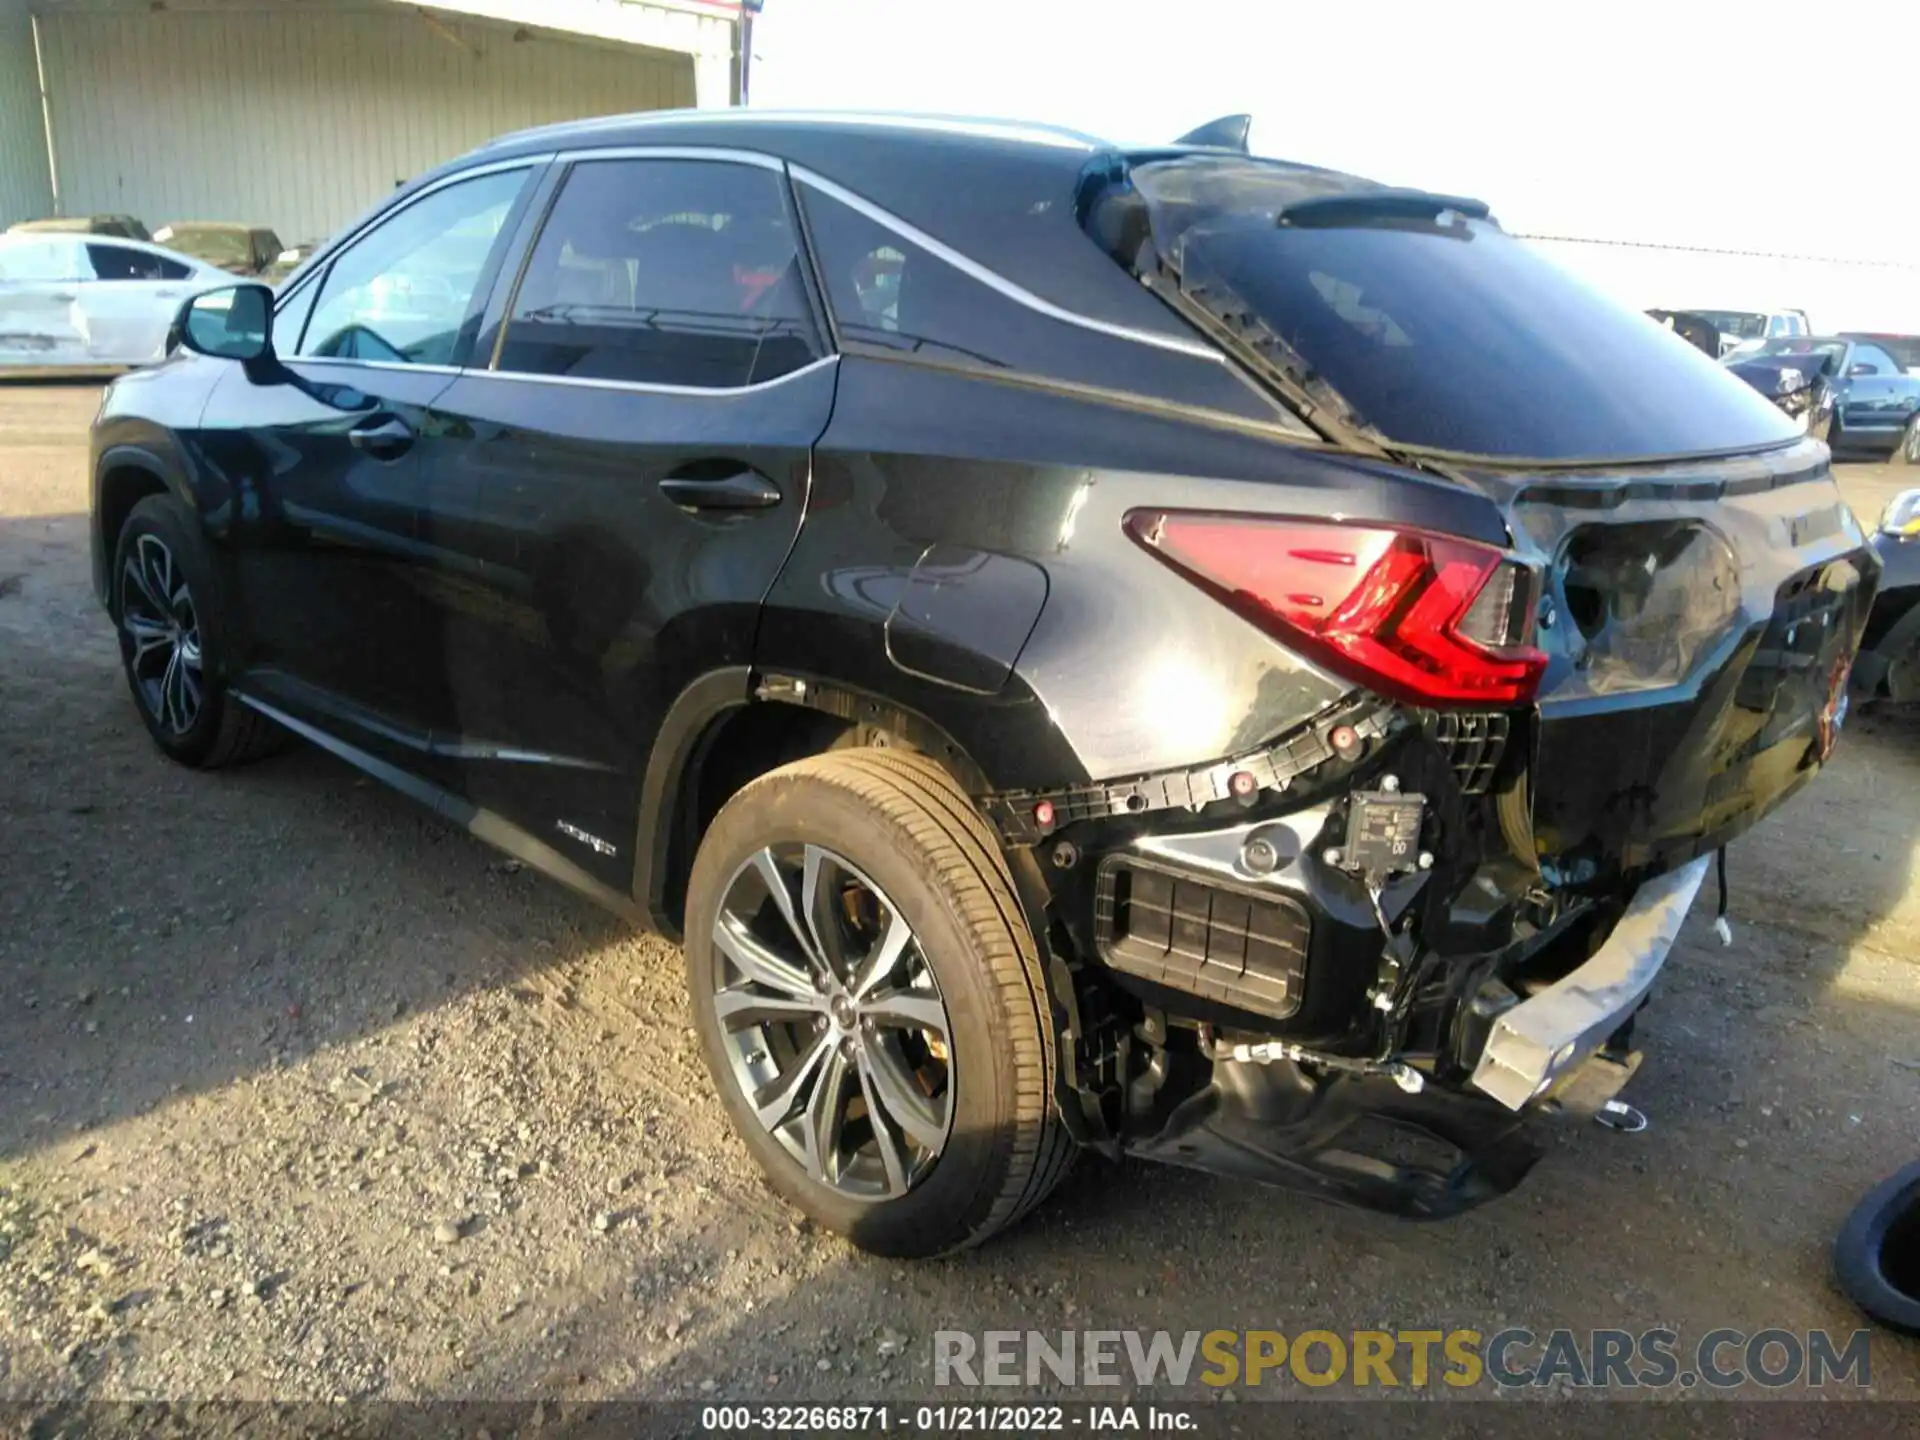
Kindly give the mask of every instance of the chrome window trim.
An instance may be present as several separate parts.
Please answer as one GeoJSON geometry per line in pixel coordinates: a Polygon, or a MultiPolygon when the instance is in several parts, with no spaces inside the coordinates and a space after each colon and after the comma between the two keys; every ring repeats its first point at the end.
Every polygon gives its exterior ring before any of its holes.
{"type": "Polygon", "coordinates": [[[690,397],[736,397],[762,392],[838,363],[841,357],[838,353],[827,355],[777,377],[745,386],[725,387],[703,387],[554,375],[477,367],[455,372],[467,378],[498,379],[635,393],[690,397]]]}
{"type": "Polygon", "coordinates": [[[1201,341],[1190,341],[1108,322],[1067,310],[1029,291],[854,192],[800,165],[788,164],[788,171],[795,182],[812,188],[846,206],[1022,306],[1046,317],[1114,338],[1226,365],[1226,355],[1201,341]]]}
{"type": "Polygon", "coordinates": [[[306,272],[299,283],[276,295],[274,310],[276,316],[284,304],[316,282],[314,277],[330,269],[335,259],[373,229],[405,211],[420,201],[454,184],[515,169],[535,169],[554,160],[555,154],[547,152],[472,166],[442,177],[409,196],[400,203],[380,209],[352,231],[323,246],[306,263],[324,257],[325,263],[306,272]]]}
{"type": "MultiPolygon", "coordinates": [[[[772,379],[744,386],[705,387],[544,374],[499,368],[492,364],[471,367],[458,373],[475,378],[495,378],[596,390],[684,397],[737,397],[764,391],[837,363],[841,356],[835,351],[772,379]]],[[[628,160],[682,160],[743,165],[766,170],[783,179],[788,168],[785,160],[761,152],[713,146],[677,145],[625,145],[588,147],[557,151],[551,158],[556,163],[570,168],[577,163],[628,160]]],[[[795,235],[795,251],[804,255],[804,240],[795,235]]],[[[526,254],[529,260],[540,236],[537,230],[526,254]]],[[[502,319],[502,332],[512,321],[510,314],[502,319]]],[[[540,222],[542,229],[551,213],[540,222]]]]}
{"type": "Polygon", "coordinates": [[[290,367],[297,366],[347,367],[413,373],[455,376],[471,372],[458,367],[436,364],[368,360],[335,356],[296,356],[284,357],[281,363],[290,367]]]}
{"type": "Polygon", "coordinates": [[[612,117],[610,123],[626,123],[637,129],[649,126],[761,125],[784,124],[911,131],[1026,143],[1051,148],[1088,152],[1108,147],[1109,141],[1067,127],[981,117],[934,115],[906,112],[739,108],[696,113],[693,117],[656,118],[638,117],[612,117]]]}
{"type": "Polygon", "coordinates": [[[594,146],[560,151],[550,158],[564,164],[610,160],[638,159],[659,160],[686,160],[738,164],[780,172],[786,170],[786,163],[777,157],[760,152],[722,147],[706,147],[687,145],[628,145],[624,146],[594,146]]]}
{"type": "MultiPolygon", "coordinates": [[[[1029,310],[1095,333],[1227,366],[1227,356],[1201,341],[1189,341],[1100,320],[1065,309],[1033,293],[870,201],[809,169],[762,152],[714,146],[645,144],[562,149],[536,158],[566,166],[603,160],[685,160],[748,165],[788,176],[796,183],[809,185],[1029,310]]],[[[766,390],[839,361],[836,352],[776,378],[746,386],[714,388],[571,377],[476,366],[453,372],[466,376],[672,396],[740,396],[766,390]]],[[[441,183],[523,163],[518,159],[463,171],[441,183]]],[[[335,362],[373,364],[393,368],[416,368],[386,362],[335,362]]]]}

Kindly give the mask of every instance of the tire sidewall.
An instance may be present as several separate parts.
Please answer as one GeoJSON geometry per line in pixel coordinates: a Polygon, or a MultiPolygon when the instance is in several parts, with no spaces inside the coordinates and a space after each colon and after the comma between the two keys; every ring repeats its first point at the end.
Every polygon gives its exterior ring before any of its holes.
{"type": "Polygon", "coordinates": [[[1882,1255],[1889,1230],[1920,1203],[1920,1162],[1903,1168],[1869,1193],[1849,1216],[1835,1242],[1832,1258],[1837,1281],[1856,1305],[1884,1325],[1920,1336],[1920,1298],[1902,1292],[1889,1280],[1883,1268],[1882,1255]]]}
{"type": "Polygon", "coordinates": [[[123,670],[135,707],[153,740],[172,758],[195,765],[210,753],[220,736],[225,705],[221,660],[225,654],[226,616],[218,578],[191,514],[172,496],[152,496],[136,505],[121,530],[115,547],[109,592],[123,670]],[[125,568],[137,542],[142,535],[152,535],[167,547],[191,595],[202,641],[202,704],[194,724],[183,735],[170,731],[149,708],[132,667],[133,643],[122,621],[121,589],[125,568]]]}
{"type": "Polygon", "coordinates": [[[878,1253],[910,1255],[952,1248],[986,1218],[1011,1164],[1016,1081],[1010,1048],[1001,1037],[1021,1018],[1007,1015],[965,921],[910,832],[839,784],[807,775],[773,775],[749,787],[725,807],[702,843],[690,881],[684,946],[695,1027],[709,1071],[736,1130],[777,1191],[819,1223],[878,1253]],[[953,1115],[947,1143],[927,1175],[904,1196],[882,1201],[855,1200],[812,1180],[760,1122],[733,1077],[712,1001],[717,958],[710,934],[714,916],[733,876],[756,850],[784,842],[820,844],[843,856],[877,885],[906,918],[936,979],[948,1011],[953,1115]]]}

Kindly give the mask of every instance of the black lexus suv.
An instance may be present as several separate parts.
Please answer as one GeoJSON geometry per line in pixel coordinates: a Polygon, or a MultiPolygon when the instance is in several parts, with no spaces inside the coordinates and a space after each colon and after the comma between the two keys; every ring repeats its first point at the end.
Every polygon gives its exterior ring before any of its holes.
{"type": "Polygon", "coordinates": [[[613,118],[506,137],[399,190],[274,291],[241,284],[190,301],[170,360],[112,386],[92,432],[94,569],[142,719],[168,756],[213,769],[303,736],[616,911],[683,939],[696,1030],[722,1103],[773,1186],[814,1219],[878,1253],[928,1255],[982,1240],[1043,1199],[1077,1148],[1155,1157],[1421,1218],[1451,1214],[1512,1188],[1536,1159],[1540,1113],[1603,1113],[1637,1064],[1630,1028],[1716,852],[1814,775],[1832,750],[1878,565],[1831,479],[1826,448],[1680,338],[1595,296],[1504,233],[1482,203],[1249,156],[1233,122],[1148,150],[1044,128],[924,119],[738,112],[613,118]]]}

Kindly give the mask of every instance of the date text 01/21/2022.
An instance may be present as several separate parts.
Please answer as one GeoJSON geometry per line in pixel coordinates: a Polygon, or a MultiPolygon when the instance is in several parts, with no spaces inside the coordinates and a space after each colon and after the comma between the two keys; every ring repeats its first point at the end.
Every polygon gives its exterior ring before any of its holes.
{"type": "Polygon", "coordinates": [[[1090,1434],[1112,1434],[1134,1431],[1189,1432],[1198,1428],[1194,1416],[1188,1410],[1126,1404],[1081,1406],[968,1404],[962,1403],[897,1408],[883,1405],[824,1405],[708,1406],[701,1411],[701,1429],[719,1433],[907,1431],[930,1433],[1073,1431],[1090,1434]]]}

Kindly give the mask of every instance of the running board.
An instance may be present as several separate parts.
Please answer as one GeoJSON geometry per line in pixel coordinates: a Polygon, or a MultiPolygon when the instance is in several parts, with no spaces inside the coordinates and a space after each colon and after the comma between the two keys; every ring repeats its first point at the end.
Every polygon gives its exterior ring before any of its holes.
{"type": "Polygon", "coordinates": [[[626,919],[644,927],[648,922],[642,909],[631,899],[601,882],[564,855],[494,812],[480,807],[240,689],[229,688],[229,696],[468,831],[477,838],[523,862],[626,919]]]}

